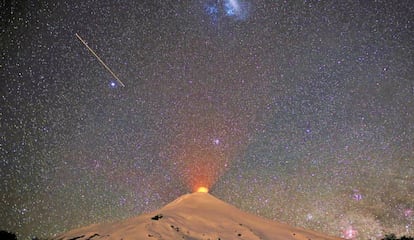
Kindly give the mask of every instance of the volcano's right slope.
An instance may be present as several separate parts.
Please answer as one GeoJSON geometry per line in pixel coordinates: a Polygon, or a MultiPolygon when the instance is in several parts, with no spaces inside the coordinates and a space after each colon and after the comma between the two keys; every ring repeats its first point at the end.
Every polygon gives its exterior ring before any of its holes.
{"type": "Polygon", "coordinates": [[[75,239],[79,240],[84,239],[94,240],[101,239],[115,239],[119,240],[138,239],[189,239],[194,240],[198,239],[213,240],[242,239],[257,240],[261,239],[276,240],[329,240],[340,239],[313,231],[294,227],[278,222],[265,219],[242,211],[218,199],[207,193],[195,193],[182,196],[159,210],[149,214],[142,215],[114,223],[94,225],[70,231],[54,238],[64,240],[75,239]]]}

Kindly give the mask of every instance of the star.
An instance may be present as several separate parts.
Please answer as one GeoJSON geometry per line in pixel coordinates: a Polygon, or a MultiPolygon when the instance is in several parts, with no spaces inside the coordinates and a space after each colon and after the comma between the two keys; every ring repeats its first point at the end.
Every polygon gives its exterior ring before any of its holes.
{"type": "Polygon", "coordinates": [[[117,87],[117,83],[114,81],[110,81],[109,86],[111,88],[116,88],[117,87]]]}

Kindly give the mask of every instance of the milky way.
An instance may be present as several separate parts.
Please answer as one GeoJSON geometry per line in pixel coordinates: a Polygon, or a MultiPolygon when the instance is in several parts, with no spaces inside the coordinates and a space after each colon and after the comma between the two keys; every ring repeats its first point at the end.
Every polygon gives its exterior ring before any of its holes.
{"type": "Polygon", "coordinates": [[[375,239],[392,232],[401,235],[414,235],[414,25],[414,3],[410,1],[235,1],[75,1],[69,3],[29,1],[6,3],[1,6],[0,119],[0,229],[18,233],[19,238],[46,237],[84,225],[121,219],[157,209],[183,194],[194,190],[195,185],[208,185],[212,194],[243,210],[268,218],[350,239],[375,239]],[[88,44],[122,80],[124,87],[97,61],[75,35],[81,35],[88,44]]]}

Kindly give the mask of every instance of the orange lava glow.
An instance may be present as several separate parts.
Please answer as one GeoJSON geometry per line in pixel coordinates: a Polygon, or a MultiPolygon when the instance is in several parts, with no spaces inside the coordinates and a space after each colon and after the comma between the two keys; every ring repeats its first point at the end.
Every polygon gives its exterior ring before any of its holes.
{"type": "Polygon", "coordinates": [[[196,192],[203,193],[208,193],[208,191],[209,191],[207,187],[199,187],[196,192]]]}

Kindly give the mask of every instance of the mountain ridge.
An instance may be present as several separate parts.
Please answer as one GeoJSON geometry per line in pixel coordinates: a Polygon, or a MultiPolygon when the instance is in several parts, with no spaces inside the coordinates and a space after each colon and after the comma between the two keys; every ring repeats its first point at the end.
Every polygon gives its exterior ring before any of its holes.
{"type": "Polygon", "coordinates": [[[184,239],[193,240],[202,239],[209,240],[239,239],[258,240],[262,239],[287,240],[337,240],[341,239],[313,231],[291,226],[287,224],[262,218],[240,210],[233,206],[207,193],[193,193],[184,195],[171,202],[158,210],[113,223],[95,224],[85,227],[73,230],[59,235],[53,238],[57,240],[88,240],[107,239],[111,240],[146,239],[184,239]]]}

